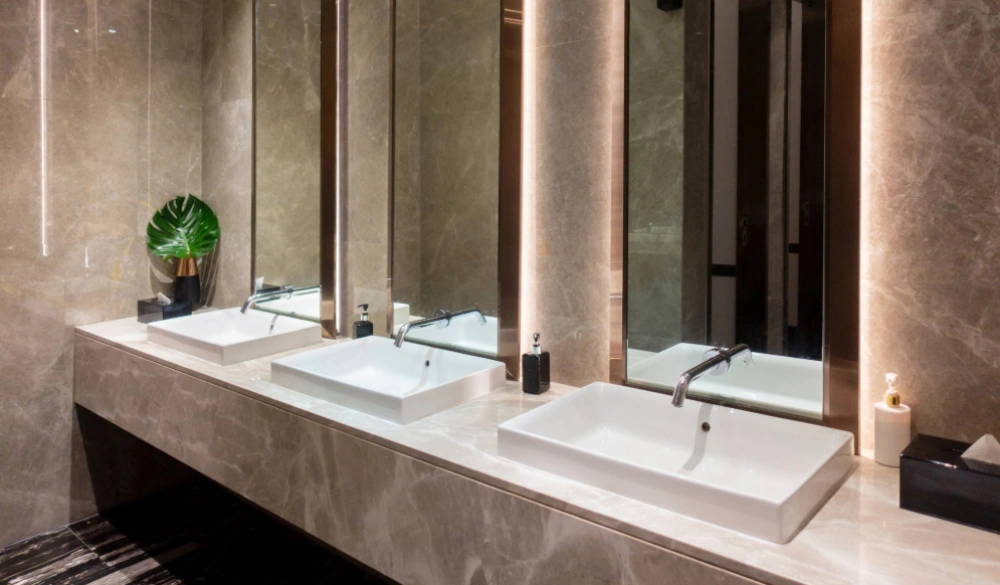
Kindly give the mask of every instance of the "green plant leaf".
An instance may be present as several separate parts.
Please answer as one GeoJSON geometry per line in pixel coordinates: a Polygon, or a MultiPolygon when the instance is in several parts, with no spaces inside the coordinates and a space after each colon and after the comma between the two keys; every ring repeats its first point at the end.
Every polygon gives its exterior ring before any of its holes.
{"type": "Polygon", "coordinates": [[[180,259],[189,257],[198,258],[210,253],[215,247],[220,236],[219,220],[209,206],[192,194],[187,197],[179,196],[169,201],[158,211],[153,216],[147,227],[147,246],[152,253],[167,260],[174,258],[180,259]]]}

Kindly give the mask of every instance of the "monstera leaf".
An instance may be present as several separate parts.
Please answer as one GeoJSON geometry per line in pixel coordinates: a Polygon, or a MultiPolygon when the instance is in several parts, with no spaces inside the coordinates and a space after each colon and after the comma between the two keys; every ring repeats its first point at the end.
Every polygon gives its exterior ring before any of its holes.
{"type": "Polygon", "coordinates": [[[198,258],[211,252],[216,245],[220,236],[219,220],[209,206],[192,194],[187,197],[179,196],[168,202],[160,210],[156,212],[147,227],[147,245],[153,254],[168,260],[172,258],[198,258]]]}

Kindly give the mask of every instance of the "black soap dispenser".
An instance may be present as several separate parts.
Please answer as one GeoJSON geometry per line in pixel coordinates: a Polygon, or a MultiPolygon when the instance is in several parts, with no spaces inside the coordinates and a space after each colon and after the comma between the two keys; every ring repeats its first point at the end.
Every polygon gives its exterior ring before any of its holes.
{"type": "Polygon", "coordinates": [[[368,304],[363,304],[358,306],[362,311],[361,320],[353,323],[353,338],[358,339],[374,335],[374,329],[373,324],[369,319],[368,304]]]}
{"type": "Polygon", "coordinates": [[[530,353],[522,354],[522,387],[524,392],[532,394],[540,394],[548,390],[550,386],[550,366],[549,353],[542,350],[539,340],[540,334],[534,333],[534,343],[530,353]]]}

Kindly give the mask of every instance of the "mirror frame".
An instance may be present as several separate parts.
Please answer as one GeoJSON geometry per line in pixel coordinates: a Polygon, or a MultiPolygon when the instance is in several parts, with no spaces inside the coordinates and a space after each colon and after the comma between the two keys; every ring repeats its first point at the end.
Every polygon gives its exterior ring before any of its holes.
{"type": "MultiPolygon", "coordinates": [[[[502,0],[498,16],[501,26],[500,67],[499,177],[498,192],[498,332],[497,359],[505,364],[508,379],[517,380],[520,375],[520,265],[521,248],[522,164],[523,40],[524,0],[502,0]]],[[[392,283],[394,262],[393,238],[395,195],[394,173],[396,149],[396,110],[395,105],[396,83],[395,50],[396,28],[396,0],[391,1],[391,69],[390,84],[393,100],[390,127],[388,271],[387,275],[388,307],[393,307],[392,283]]],[[[392,319],[393,311],[388,310],[386,334],[391,338],[394,326],[392,319]]]]}
{"type": "MultiPolygon", "coordinates": [[[[824,393],[822,422],[698,397],[698,400],[813,423],[819,423],[855,434],[855,452],[859,450],[859,361],[861,154],[861,0],[827,0],[827,73],[825,183],[828,196],[825,234],[823,358],[824,393]],[[831,283],[836,283],[837,294],[831,294],[831,283]]],[[[656,392],[665,392],[626,381],[627,314],[628,226],[628,70],[629,0],[622,0],[615,15],[615,61],[613,133],[610,360],[611,382],[656,392]]],[[[699,133],[684,131],[685,176],[684,199],[703,198],[711,188],[711,99],[696,99],[711,94],[711,80],[685,74],[685,120],[698,121],[699,133]]],[[[685,68],[693,67],[706,72],[711,72],[713,39],[712,30],[714,0],[688,0],[685,4],[685,30],[704,30],[710,34],[685,34],[685,68]]],[[[694,218],[684,218],[684,229],[708,229],[710,206],[704,206],[694,218]]],[[[682,270],[699,270],[685,264],[682,270]]]]}

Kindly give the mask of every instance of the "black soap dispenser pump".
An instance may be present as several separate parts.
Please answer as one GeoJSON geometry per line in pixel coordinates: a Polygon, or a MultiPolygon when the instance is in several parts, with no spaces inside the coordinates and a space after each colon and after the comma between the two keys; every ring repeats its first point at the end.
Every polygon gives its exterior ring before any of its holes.
{"type": "Polygon", "coordinates": [[[548,390],[550,386],[550,364],[549,353],[542,350],[539,340],[541,334],[533,333],[534,341],[531,352],[522,355],[522,387],[524,392],[532,394],[540,394],[548,390]]]}
{"type": "Polygon", "coordinates": [[[373,324],[369,319],[368,304],[363,304],[358,306],[362,311],[361,320],[353,323],[353,338],[358,339],[374,335],[374,329],[373,324]]]}

